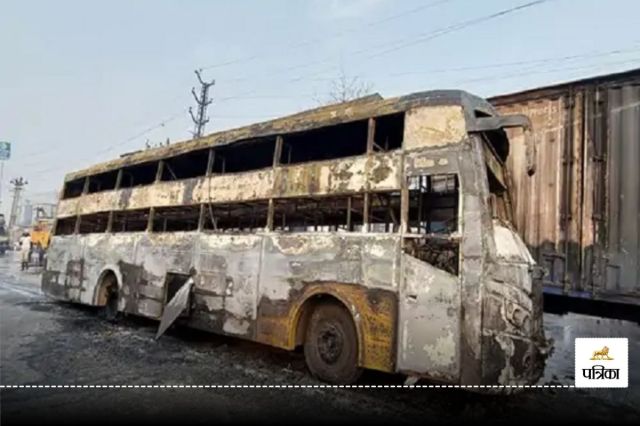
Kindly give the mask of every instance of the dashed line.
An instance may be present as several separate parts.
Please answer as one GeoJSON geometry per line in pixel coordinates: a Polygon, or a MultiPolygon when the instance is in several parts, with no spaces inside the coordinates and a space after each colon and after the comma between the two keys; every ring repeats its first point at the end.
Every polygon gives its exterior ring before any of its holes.
{"type": "Polygon", "coordinates": [[[148,389],[172,389],[176,388],[185,389],[270,389],[297,388],[334,388],[357,389],[396,389],[401,388],[422,389],[463,388],[467,389],[496,388],[500,389],[515,388],[575,388],[575,385],[332,385],[326,384],[302,385],[298,384],[292,385],[262,385],[258,384],[254,385],[235,385],[231,384],[225,385],[165,385],[160,384],[150,385],[112,385],[106,384],[102,385],[98,384],[94,385],[65,385],[0,385],[0,389],[80,389],[100,389],[104,388],[111,389],[137,388],[148,389]]]}

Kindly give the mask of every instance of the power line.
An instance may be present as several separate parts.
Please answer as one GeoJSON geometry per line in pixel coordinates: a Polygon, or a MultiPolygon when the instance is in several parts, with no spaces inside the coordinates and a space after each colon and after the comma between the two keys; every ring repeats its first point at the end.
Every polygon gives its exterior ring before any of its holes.
{"type": "Polygon", "coordinates": [[[482,65],[457,67],[415,71],[406,71],[398,73],[387,74],[387,77],[400,77],[410,75],[445,73],[464,71],[480,70],[485,69],[500,68],[514,66],[536,64],[542,64],[551,62],[568,61],[579,59],[587,59],[621,54],[640,51],[640,47],[625,49],[618,49],[580,54],[572,55],[558,56],[519,61],[497,63],[482,65]]]}
{"type": "MultiPolygon", "coordinates": [[[[424,42],[451,32],[458,31],[473,25],[503,16],[523,9],[528,8],[548,2],[553,0],[538,0],[496,12],[491,14],[454,24],[426,33],[419,35],[417,39],[399,44],[396,41],[393,47],[378,52],[368,57],[376,57],[392,51],[398,50],[415,44],[424,42]]],[[[299,98],[304,96],[300,95],[295,97],[278,95],[258,95],[252,96],[258,91],[254,89],[239,95],[229,96],[225,98],[221,98],[220,102],[241,99],[265,99],[288,98],[299,98]]],[[[108,152],[131,141],[136,139],[159,127],[163,127],[166,121],[160,124],[152,127],[118,144],[112,145],[98,153],[108,152]]],[[[406,11],[378,21],[379,23],[400,17],[415,11],[415,8],[409,11],[406,11]]],[[[284,71],[308,66],[313,64],[327,62],[325,61],[315,61],[307,64],[300,64],[290,67],[285,68],[284,71]]],[[[291,82],[307,80],[309,76],[301,76],[288,79],[287,81],[291,82]]],[[[440,1],[424,5],[418,8],[424,9],[428,6],[433,6],[437,4],[445,3],[447,1],[440,1]]],[[[357,55],[372,49],[362,49],[352,53],[357,55]]],[[[368,25],[376,24],[375,20],[374,22],[368,25]]]]}
{"type": "MultiPolygon", "coordinates": [[[[557,72],[564,71],[569,71],[585,69],[591,69],[609,65],[618,65],[639,62],[640,58],[636,58],[638,59],[621,61],[609,62],[601,64],[594,64],[586,66],[574,67],[567,67],[552,69],[532,71],[525,71],[518,73],[500,75],[466,80],[462,80],[456,83],[457,84],[503,79],[557,72]]],[[[112,145],[106,148],[107,151],[115,148],[138,138],[151,131],[164,126],[164,124],[176,118],[175,117],[166,120],[155,126],[149,128],[144,131],[137,134],[120,143],[112,145]]],[[[237,116],[227,116],[224,118],[274,118],[271,116],[244,116],[241,115],[237,116]]],[[[35,174],[41,174],[53,171],[58,171],[60,167],[57,166],[36,172],[35,174]]],[[[180,114],[183,114],[187,111],[183,110],[180,114]]],[[[90,158],[81,159],[81,161],[87,160],[90,158]]]]}
{"type": "Polygon", "coordinates": [[[118,143],[108,146],[104,149],[95,153],[100,154],[108,152],[115,148],[122,146],[151,132],[152,131],[165,126],[168,123],[174,121],[182,116],[184,117],[188,110],[188,108],[183,108],[178,112],[166,118],[157,124],[147,128],[144,130],[118,143]]]}
{"type": "MultiPolygon", "coordinates": [[[[425,42],[450,33],[462,30],[474,25],[492,20],[528,8],[556,0],[537,0],[509,8],[485,15],[453,24],[424,33],[419,34],[391,42],[387,42],[376,46],[364,48],[350,52],[349,56],[361,56],[372,50],[379,48],[382,49],[362,58],[364,59],[372,59],[416,44],[425,42]]],[[[278,74],[321,64],[332,62],[334,58],[333,55],[322,59],[272,70],[270,74],[278,74]]],[[[309,78],[309,75],[289,79],[285,82],[292,82],[301,81],[309,78]]],[[[334,64],[330,67],[310,76],[320,75],[337,68],[334,64]]],[[[236,81],[241,81],[241,78],[236,78],[236,81]]],[[[244,79],[250,80],[249,76],[244,79]]]]}
{"type": "MultiPolygon", "coordinates": [[[[116,148],[123,146],[155,130],[163,127],[170,122],[174,121],[182,116],[186,118],[187,108],[185,108],[154,125],[149,127],[138,133],[122,141],[108,146],[95,152],[89,156],[81,158],[75,161],[87,161],[92,160],[95,156],[105,154],[116,148]]],[[[33,173],[34,174],[42,174],[54,171],[59,170],[59,165],[40,170],[33,173]]]]}
{"type": "MultiPolygon", "coordinates": [[[[436,6],[454,1],[455,0],[436,0],[417,7],[376,20],[368,22],[361,27],[338,31],[321,38],[316,38],[301,42],[285,45],[282,51],[286,50],[295,49],[312,45],[325,40],[343,36],[343,35],[357,32],[372,28],[378,25],[386,23],[408,15],[413,14],[432,8],[436,6]]],[[[269,54],[262,53],[258,54],[252,54],[245,57],[242,57],[201,67],[200,69],[205,70],[239,64],[270,56],[269,54]]],[[[280,45],[280,43],[274,43],[270,46],[280,45]]]]}
{"type": "MultiPolygon", "coordinates": [[[[630,64],[640,61],[640,58],[630,59],[619,61],[613,61],[597,64],[593,64],[578,66],[556,68],[548,69],[530,68],[514,73],[510,73],[470,79],[459,80],[454,84],[462,84],[472,82],[495,80],[525,76],[530,76],[551,73],[555,72],[593,69],[604,66],[630,64]]],[[[268,119],[277,116],[281,116],[289,113],[280,113],[282,114],[266,115],[214,115],[218,118],[239,119],[260,119],[264,118],[268,119]]]]}
{"type": "MultiPolygon", "coordinates": [[[[617,55],[640,51],[640,47],[636,47],[625,49],[618,49],[585,53],[581,54],[549,57],[521,61],[503,62],[480,65],[475,65],[445,68],[441,68],[422,70],[407,71],[384,74],[383,77],[387,78],[402,77],[410,75],[416,75],[435,74],[488,69],[510,67],[522,65],[528,65],[560,62],[594,58],[608,56],[617,55]]],[[[306,81],[333,81],[336,77],[320,77],[306,79],[306,81]]],[[[305,79],[300,79],[297,81],[302,81],[305,79]]]]}
{"type": "MultiPolygon", "coordinates": [[[[403,72],[386,74],[386,77],[398,77],[415,74],[446,73],[460,71],[469,71],[482,69],[501,68],[507,66],[513,66],[535,64],[610,56],[633,52],[637,52],[640,48],[617,49],[605,51],[589,52],[580,54],[548,57],[522,61],[505,62],[475,66],[468,66],[403,72]]],[[[237,100],[282,99],[296,99],[312,97],[312,94],[301,94],[293,96],[270,94],[256,94],[256,90],[251,90],[240,94],[219,98],[219,104],[237,100]]],[[[186,111],[182,110],[177,113],[146,129],[116,144],[111,145],[102,150],[98,151],[98,154],[105,153],[139,138],[151,132],[180,117],[186,111]]],[[[214,117],[225,118],[269,118],[273,115],[245,116],[247,115],[234,116],[216,115],[214,117]]],[[[500,77],[491,76],[462,80],[461,83],[499,79],[500,77]]],[[[514,74],[508,74],[503,78],[511,78],[511,76],[520,76],[529,74],[527,70],[514,74]]],[[[26,167],[42,164],[41,160],[23,165],[26,167]]],[[[298,80],[298,78],[292,78],[288,81],[298,80]]],[[[536,73],[547,72],[544,70],[540,70],[536,73]]],[[[315,80],[331,80],[329,78],[315,80]]],[[[555,70],[549,70],[548,72],[555,72],[555,70]]],[[[45,154],[51,154],[48,150],[45,154]]]]}
{"type": "Polygon", "coordinates": [[[418,44],[426,42],[447,34],[467,28],[471,26],[486,22],[492,20],[517,12],[521,10],[537,6],[554,0],[536,0],[483,16],[464,21],[430,32],[419,34],[415,40],[409,40],[399,43],[393,47],[380,51],[366,57],[371,58],[377,57],[418,44]]]}
{"type": "MultiPolygon", "coordinates": [[[[37,150],[21,155],[32,158],[39,157],[45,155],[49,155],[51,152],[60,150],[61,145],[54,142],[47,143],[48,146],[55,145],[56,148],[51,150],[37,150]]],[[[179,94],[181,95],[174,96],[164,102],[168,103],[172,103],[177,100],[187,95],[184,93],[179,94]]],[[[38,162],[28,163],[31,165],[36,164],[40,164],[39,160],[38,162]]],[[[135,127],[135,123],[134,125],[126,127],[135,127]]]]}
{"type": "Polygon", "coordinates": [[[534,71],[530,71],[524,70],[520,72],[500,75],[495,75],[464,80],[460,80],[455,84],[462,84],[505,79],[526,76],[550,73],[565,71],[571,71],[587,69],[599,68],[603,66],[630,64],[634,64],[640,61],[640,57],[635,59],[619,61],[608,62],[597,64],[586,65],[575,67],[566,67],[534,71]]]}
{"type": "MultiPolygon", "coordinates": [[[[638,51],[638,48],[629,48],[572,55],[549,57],[523,61],[506,62],[476,66],[444,68],[431,70],[413,71],[391,74],[386,76],[400,76],[416,74],[443,73],[447,72],[497,68],[509,66],[535,64],[580,59],[608,56],[638,51]]],[[[556,72],[567,70],[590,69],[592,65],[584,66],[533,71],[525,70],[494,76],[474,78],[459,81],[455,84],[471,83],[482,81],[489,81],[497,79],[556,72]]],[[[96,155],[102,154],[129,143],[159,128],[183,115],[186,111],[184,109],[154,125],[149,127],[118,143],[110,145],[96,153],[96,155]]],[[[291,99],[310,98],[312,94],[301,94],[294,96],[264,94],[260,95],[252,95],[257,91],[253,90],[241,94],[220,98],[218,103],[224,103],[235,100],[282,99],[291,99]]],[[[271,118],[278,115],[217,115],[213,116],[225,119],[235,119],[252,118],[256,119],[271,118]]],[[[610,63],[603,64],[610,65],[633,62],[626,60],[610,63]]],[[[41,164],[41,162],[36,162],[23,166],[26,167],[41,164]]],[[[56,168],[51,168],[37,172],[42,173],[56,168]]]]}
{"type": "MultiPolygon", "coordinates": [[[[503,16],[517,11],[544,3],[553,0],[538,0],[496,12],[488,15],[458,23],[420,35],[418,39],[413,41],[398,45],[376,53],[366,58],[373,58],[415,44],[427,41],[445,34],[463,29],[469,26],[473,25],[503,16]]],[[[439,0],[375,21],[369,23],[364,27],[371,27],[382,23],[445,3],[453,0],[439,0]]],[[[239,95],[230,96],[220,99],[220,102],[241,99],[260,99],[293,98],[279,95],[259,95],[253,96],[258,90],[254,89],[239,95]]],[[[326,59],[295,65],[278,70],[275,72],[285,72],[331,61],[333,57],[326,59]]],[[[158,127],[156,126],[132,137],[122,143],[108,148],[107,152],[114,148],[125,144],[141,136],[158,127]]],[[[288,79],[286,82],[291,83],[308,79],[308,76],[300,76],[288,79]]],[[[368,48],[353,52],[354,55],[360,54],[372,49],[368,48]]],[[[313,75],[319,75],[328,71],[324,70],[313,75]]],[[[242,81],[242,77],[234,80],[242,81]]],[[[196,123],[196,134],[198,131],[198,126],[196,123]]],[[[204,69],[211,68],[215,66],[201,68],[204,69]]],[[[336,67],[332,66],[329,70],[332,70],[336,67]]],[[[239,62],[237,61],[231,61],[224,64],[232,62],[239,62]]],[[[384,46],[389,46],[387,42],[384,46]]],[[[294,98],[300,98],[300,95],[294,98]]]]}

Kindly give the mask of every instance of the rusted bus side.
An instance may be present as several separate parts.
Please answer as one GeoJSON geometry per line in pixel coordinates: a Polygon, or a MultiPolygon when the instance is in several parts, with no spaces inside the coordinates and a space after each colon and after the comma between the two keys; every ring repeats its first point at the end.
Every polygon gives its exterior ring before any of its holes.
{"type": "Polygon", "coordinates": [[[98,305],[99,286],[104,273],[111,272],[115,274],[118,282],[120,295],[119,311],[152,318],[160,318],[165,301],[165,277],[167,271],[189,269],[188,265],[191,261],[188,252],[192,250],[193,238],[186,235],[154,235],[142,233],[124,233],[120,234],[96,234],[65,236],[55,236],[49,254],[47,268],[43,275],[43,291],[61,299],[91,305],[98,305]],[[157,245],[158,240],[171,239],[171,244],[157,245]]]}
{"type": "Polygon", "coordinates": [[[358,331],[360,350],[360,364],[365,367],[385,371],[394,371],[395,363],[396,297],[399,267],[398,260],[400,237],[396,235],[372,234],[368,235],[312,234],[292,234],[288,235],[272,235],[265,237],[259,287],[258,324],[256,339],[261,342],[284,348],[291,349],[302,343],[304,328],[314,302],[313,296],[323,294],[339,300],[352,314],[358,331]]]}
{"type": "Polygon", "coordinates": [[[462,332],[460,311],[463,305],[460,279],[427,263],[403,253],[402,257],[403,269],[403,279],[401,293],[399,325],[398,362],[400,368],[404,371],[442,381],[456,383],[460,382],[462,332]]]}
{"type": "Polygon", "coordinates": [[[600,298],[612,301],[640,304],[640,233],[639,229],[640,195],[639,149],[640,143],[640,70],[605,76],[490,99],[501,113],[523,113],[531,117],[537,148],[537,162],[541,170],[530,180],[524,172],[524,145],[521,134],[510,132],[511,150],[509,166],[515,185],[516,220],[519,231],[537,259],[548,271],[545,281],[548,290],[574,296],[600,298]]]}
{"type": "Polygon", "coordinates": [[[53,236],[51,245],[48,251],[47,262],[47,267],[42,276],[42,289],[44,293],[57,299],[82,303],[86,303],[86,299],[81,299],[82,278],[84,273],[84,266],[82,261],[83,251],[83,246],[79,236],[75,235],[68,236],[53,236]]]}
{"type": "Polygon", "coordinates": [[[49,294],[60,299],[97,306],[100,279],[107,270],[117,276],[121,311],[155,319],[160,319],[166,300],[167,273],[193,275],[195,284],[189,325],[209,331],[241,337],[279,347],[290,349],[301,343],[305,322],[317,296],[334,297],[352,313],[359,336],[360,363],[363,367],[391,372],[395,369],[395,335],[396,325],[399,235],[283,234],[225,235],[191,232],[161,233],[96,234],[55,237],[53,259],[47,268],[42,288],[49,294]]]}
{"type": "Polygon", "coordinates": [[[201,329],[255,340],[258,289],[260,284],[260,267],[263,257],[264,235],[219,235],[202,233],[198,235],[199,247],[194,259],[192,272],[195,284],[193,292],[193,309],[189,322],[191,326],[201,329]]]}

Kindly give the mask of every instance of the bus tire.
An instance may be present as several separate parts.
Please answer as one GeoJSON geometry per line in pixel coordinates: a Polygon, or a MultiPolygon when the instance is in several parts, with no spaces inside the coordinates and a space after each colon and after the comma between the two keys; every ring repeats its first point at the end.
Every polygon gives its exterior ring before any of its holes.
{"type": "Polygon", "coordinates": [[[349,312],[342,306],[337,303],[322,303],[315,308],[310,319],[305,335],[304,351],[306,363],[312,374],[323,381],[335,384],[350,384],[354,382],[360,377],[362,370],[358,365],[358,339],[355,325],[349,312]]]}
{"type": "Polygon", "coordinates": [[[110,322],[116,322],[118,318],[118,302],[119,302],[117,282],[115,276],[111,275],[105,277],[105,281],[103,284],[105,287],[104,291],[106,292],[106,301],[105,305],[101,309],[101,317],[110,322]]]}

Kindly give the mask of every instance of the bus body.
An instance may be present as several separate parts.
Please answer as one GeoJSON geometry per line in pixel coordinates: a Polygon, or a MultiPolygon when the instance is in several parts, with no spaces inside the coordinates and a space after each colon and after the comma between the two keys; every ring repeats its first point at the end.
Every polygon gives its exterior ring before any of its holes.
{"type": "Polygon", "coordinates": [[[43,291],[53,298],[101,307],[105,310],[161,319],[169,303],[186,282],[194,283],[178,321],[189,326],[291,350],[303,344],[309,370],[321,379],[336,383],[354,382],[362,368],[406,374],[445,383],[469,385],[529,384],[539,379],[544,365],[541,290],[534,261],[510,224],[509,177],[503,166],[510,148],[503,128],[529,125],[523,117],[499,116],[487,102],[461,91],[431,91],[385,100],[377,95],[211,135],[195,140],[131,154],[66,176],[42,284],[43,291]]]}

